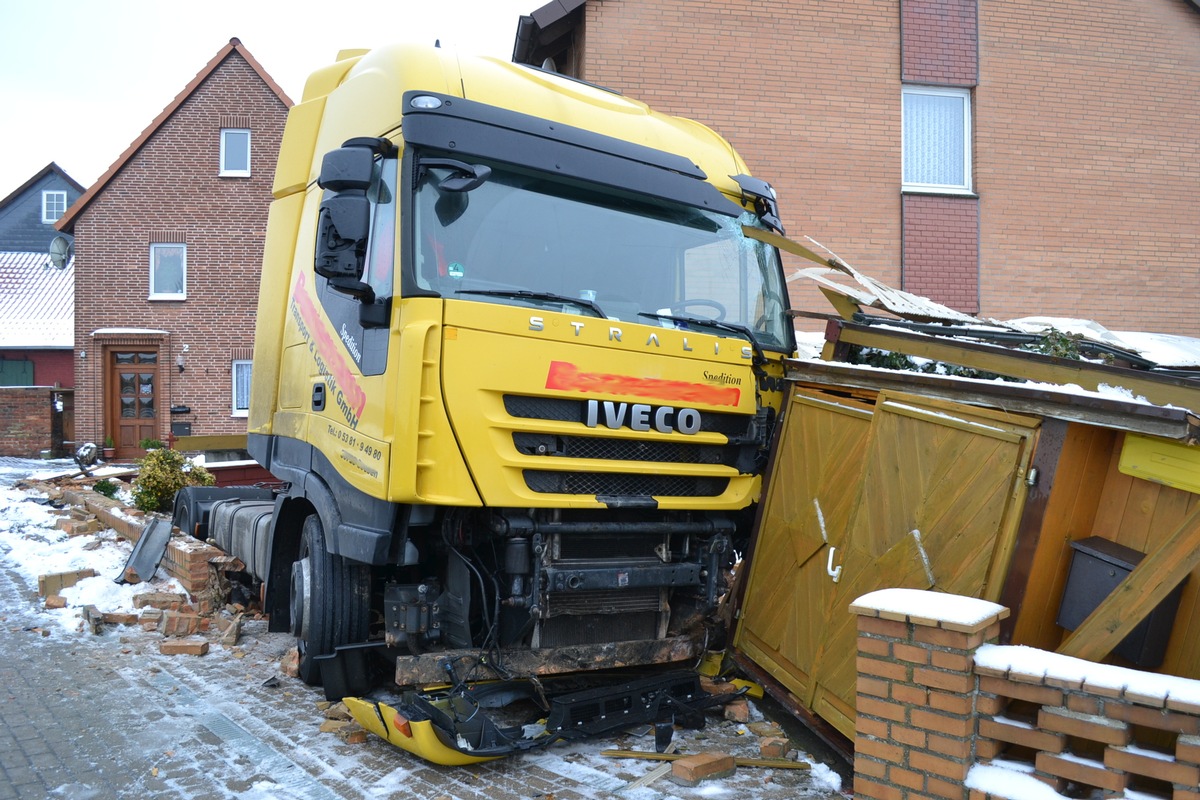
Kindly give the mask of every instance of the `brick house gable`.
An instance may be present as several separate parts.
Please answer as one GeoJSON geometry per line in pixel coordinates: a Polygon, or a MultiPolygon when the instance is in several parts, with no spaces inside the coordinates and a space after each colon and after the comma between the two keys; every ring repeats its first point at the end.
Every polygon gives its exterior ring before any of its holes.
{"type": "Polygon", "coordinates": [[[245,433],[245,418],[234,412],[234,362],[251,359],[259,273],[276,155],[291,102],[238,40],[230,40],[65,215],[58,227],[75,234],[76,274],[76,439],[100,443],[112,436],[120,458],[140,455],[139,441],[146,438],[168,440],[173,430],[198,435],[233,435],[245,433]],[[165,255],[176,259],[183,245],[183,298],[151,299],[151,253],[153,245],[171,246],[165,255]],[[250,175],[233,177],[220,175],[222,129],[250,129],[250,175]]]}

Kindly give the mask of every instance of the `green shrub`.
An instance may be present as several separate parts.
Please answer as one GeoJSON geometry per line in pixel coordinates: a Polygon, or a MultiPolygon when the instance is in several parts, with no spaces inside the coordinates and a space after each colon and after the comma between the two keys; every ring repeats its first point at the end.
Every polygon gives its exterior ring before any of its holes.
{"type": "Polygon", "coordinates": [[[93,486],[93,490],[111,499],[115,497],[119,488],[116,482],[107,479],[100,479],[93,486]]]}
{"type": "Polygon", "coordinates": [[[139,448],[147,451],[157,449],[161,449],[165,448],[165,444],[161,440],[152,438],[144,438],[139,441],[139,448]]]}
{"type": "Polygon", "coordinates": [[[133,501],[135,506],[144,511],[170,511],[175,493],[180,489],[190,485],[211,486],[215,481],[212,475],[201,466],[193,465],[178,451],[167,449],[151,449],[146,456],[138,461],[139,473],[133,484],[133,501]]]}

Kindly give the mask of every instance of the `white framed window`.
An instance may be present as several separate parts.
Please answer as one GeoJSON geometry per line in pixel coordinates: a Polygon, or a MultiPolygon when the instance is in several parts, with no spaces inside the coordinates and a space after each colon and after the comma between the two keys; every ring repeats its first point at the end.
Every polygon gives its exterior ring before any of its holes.
{"type": "Polygon", "coordinates": [[[971,95],[969,89],[915,86],[904,86],[902,92],[903,190],[955,194],[972,194],[971,165],[971,95]]]}
{"type": "Polygon", "coordinates": [[[65,213],[67,206],[67,191],[48,191],[42,191],[42,222],[45,224],[52,224],[62,217],[65,213]]]}
{"type": "Polygon", "coordinates": [[[226,128],[221,130],[220,153],[220,176],[235,177],[247,177],[251,175],[250,152],[250,129],[242,129],[226,128]]]}
{"type": "Polygon", "coordinates": [[[150,300],[186,300],[187,247],[182,243],[158,243],[150,245],[150,300]]]}
{"type": "Polygon", "coordinates": [[[252,362],[248,360],[233,360],[232,365],[232,417],[244,417],[248,416],[251,388],[252,362]]]}

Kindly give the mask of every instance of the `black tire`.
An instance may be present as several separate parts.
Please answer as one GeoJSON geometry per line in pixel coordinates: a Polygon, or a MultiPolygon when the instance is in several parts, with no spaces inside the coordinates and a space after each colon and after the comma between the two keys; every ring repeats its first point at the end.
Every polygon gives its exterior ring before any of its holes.
{"type": "Polygon", "coordinates": [[[300,678],[310,685],[321,685],[320,667],[315,657],[332,653],[340,645],[366,641],[368,636],[370,603],[370,571],[368,566],[351,562],[327,551],[323,527],[318,516],[314,514],[307,517],[303,526],[298,559],[293,565],[291,609],[292,631],[298,640],[300,678]]]}

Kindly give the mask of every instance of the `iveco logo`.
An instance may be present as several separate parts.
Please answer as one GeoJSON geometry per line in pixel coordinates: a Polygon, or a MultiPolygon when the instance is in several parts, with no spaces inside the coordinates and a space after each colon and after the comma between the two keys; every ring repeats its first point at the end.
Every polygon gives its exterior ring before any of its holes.
{"type": "Polygon", "coordinates": [[[615,429],[625,426],[637,431],[647,431],[654,430],[664,433],[678,432],[690,435],[696,434],[701,429],[701,416],[697,410],[689,408],[678,409],[667,406],[656,407],[645,404],[630,404],[622,402],[586,400],[585,425],[594,428],[602,424],[609,428],[615,429]]]}

